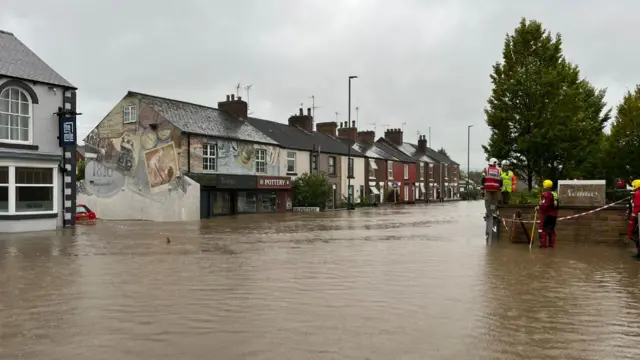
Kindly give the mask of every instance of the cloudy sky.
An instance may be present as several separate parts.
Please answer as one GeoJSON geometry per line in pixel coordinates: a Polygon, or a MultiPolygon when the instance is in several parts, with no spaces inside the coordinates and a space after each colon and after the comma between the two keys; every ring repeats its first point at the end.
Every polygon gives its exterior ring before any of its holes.
{"type": "Polygon", "coordinates": [[[467,126],[471,124],[471,168],[483,167],[484,155],[480,146],[490,136],[482,111],[490,92],[489,76],[492,64],[500,59],[505,33],[513,31],[522,16],[541,21],[550,31],[563,33],[565,53],[569,59],[579,64],[585,76],[597,86],[609,88],[608,101],[615,106],[626,90],[640,82],[636,33],[640,2],[629,0],[603,1],[587,0],[539,1],[489,0],[398,0],[392,1],[370,0],[178,0],[0,0],[0,29],[11,31],[79,89],[81,137],[88,132],[129,89],[214,106],[240,83],[242,87],[251,84],[250,108],[254,116],[284,122],[300,105],[311,106],[310,95],[316,97],[316,121],[335,121],[339,111],[339,121],[347,120],[347,77],[357,75],[352,91],[352,118],[356,119],[357,106],[360,129],[375,129],[380,137],[386,125],[405,128],[405,139],[415,141],[418,132],[425,134],[431,129],[432,148],[445,147],[451,156],[464,166],[467,155],[467,126]]]}

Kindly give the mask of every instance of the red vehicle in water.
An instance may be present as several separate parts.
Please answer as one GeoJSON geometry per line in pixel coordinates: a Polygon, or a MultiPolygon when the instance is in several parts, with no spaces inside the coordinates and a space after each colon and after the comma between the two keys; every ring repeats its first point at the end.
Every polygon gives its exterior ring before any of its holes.
{"type": "Polygon", "coordinates": [[[81,221],[95,221],[97,218],[95,213],[89,209],[86,205],[82,204],[78,204],[76,207],[76,222],[81,221]]]}

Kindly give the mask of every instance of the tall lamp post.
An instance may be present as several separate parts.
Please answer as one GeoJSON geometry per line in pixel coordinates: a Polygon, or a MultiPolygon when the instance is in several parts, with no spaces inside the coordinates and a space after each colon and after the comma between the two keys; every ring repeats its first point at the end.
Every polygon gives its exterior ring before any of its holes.
{"type": "Polygon", "coordinates": [[[468,125],[468,147],[467,166],[467,171],[466,188],[467,198],[469,195],[469,185],[470,173],[469,175],[470,169],[470,130],[473,125],[468,125]]]}
{"type": "MultiPolygon", "coordinates": [[[[348,170],[347,172],[348,182],[348,210],[354,210],[355,208],[352,203],[353,202],[354,192],[351,188],[351,179],[354,170],[352,165],[351,150],[352,146],[348,141],[348,162],[347,166],[348,170]]],[[[359,78],[356,76],[349,76],[348,79],[348,122],[347,126],[352,126],[351,111],[351,80],[359,78]]]]}

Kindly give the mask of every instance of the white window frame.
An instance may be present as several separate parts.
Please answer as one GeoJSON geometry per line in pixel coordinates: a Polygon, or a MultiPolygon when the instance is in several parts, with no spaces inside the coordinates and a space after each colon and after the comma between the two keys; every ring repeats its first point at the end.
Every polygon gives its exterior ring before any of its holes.
{"type": "Polygon", "coordinates": [[[217,144],[209,143],[203,143],[202,146],[202,171],[206,173],[212,173],[218,171],[217,166],[217,153],[218,151],[217,144]],[[212,160],[213,169],[208,169],[204,167],[206,163],[205,159],[212,160]],[[213,155],[210,154],[213,152],[213,155]]]}
{"type": "Polygon", "coordinates": [[[294,151],[288,151],[287,154],[287,160],[286,167],[287,165],[286,172],[289,173],[293,173],[295,174],[297,169],[296,156],[296,152],[294,151]],[[293,167],[292,165],[293,170],[290,171],[289,168],[289,163],[291,162],[293,163],[293,167]]]}
{"type": "Polygon", "coordinates": [[[423,180],[424,180],[424,175],[425,177],[424,173],[425,167],[424,168],[425,163],[424,162],[420,162],[420,178],[418,179],[423,180]]]}
{"type": "Polygon", "coordinates": [[[256,149],[255,163],[255,167],[256,173],[258,173],[263,174],[267,172],[266,159],[266,150],[264,149],[256,149]]]}
{"type": "Polygon", "coordinates": [[[430,163],[429,166],[429,178],[432,179],[433,179],[433,176],[434,164],[430,163]]]}
{"type": "Polygon", "coordinates": [[[393,161],[388,161],[387,164],[387,173],[388,179],[393,179],[393,161]]]}
{"type": "Polygon", "coordinates": [[[136,123],[137,121],[137,106],[135,105],[125,105],[123,108],[123,123],[136,123]]]}
{"type": "Polygon", "coordinates": [[[409,186],[405,184],[403,187],[404,187],[404,201],[409,201],[409,186]]]}
{"type": "Polygon", "coordinates": [[[375,174],[375,170],[377,170],[377,166],[374,159],[368,159],[369,163],[369,172],[368,176],[370,179],[374,179],[376,178],[375,174]]]}
{"type": "Polygon", "coordinates": [[[0,186],[9,188],[8,205],[8,212],[0,212],[0,215],[30,215],[53,214],[57,214],[59,206],[59,190],[60,182],[58,178],[59,175],[57,163],[29,162],[15,162],[17,161],[0,160],[0,167],[8,167],[9,173],[8,184],[0,184],[0,186]],[[53,196],[52,200],[53,204],[53,209],[44,211],[16,211],[16,187],[53,187],[53,196]],[[16,168],[23,168],[52,169],[52,178],[53,184],[16,184],[15,172],[16,168]]]}
{"type": "Polygon", "coordinates": [[[448,164],[444,164],[444,175],[445,179],[448,179],[448,164]]]}
{"type": "MultiPolygon", "coordinates": [[[[23,144],[33,144],[33,102],[31,97],[28,92],[19,87],[8,87],[2,90],[1,94],[8,90],[10,95],[11,90],[15,90],[19,92],[18,99],[19,108],[17,114],[11,112],[11,108],[9,108],[8,112],[0,111],[0,114],[6,114],[10,116],[13,115],[24,116],[26,115],[20,115],[20,106],[23,102],[20,101],[20,93],[24,94],[27,100],[29,112],[28,117],[28,135],[29,139],[27,141],[19,140],[1,139],[0,137],[0,142],[4,143],[23,144]]],[[[11,127],[7,126],[9,133],[10,138],[10,131],[11,127]]],[[[9,98],[9,107],[12,100],[9,98]]],[[[0,101],[6,100],[8,99],[0,99],[0,101]]],[[[8,124],[10,126],[10,118],[8,124]]]]}
{"type": "Polygon", "coordinates": [[[405,180],[409,179],[409,166],[408,164],[404,164],[404,178],[405,180]]]}

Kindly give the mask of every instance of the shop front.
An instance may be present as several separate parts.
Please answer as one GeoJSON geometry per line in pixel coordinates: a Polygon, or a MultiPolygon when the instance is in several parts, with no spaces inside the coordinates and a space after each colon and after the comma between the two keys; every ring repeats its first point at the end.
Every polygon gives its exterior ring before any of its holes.
{"type": "Polygon", "coordinates": [[[292,204],[293,200],[292,195],[292,182],[290,177],[268,176],[258,176],[256,187],[257,188],[256,195],[261,205],[258,212],[283,212],[292,210],[292,204]]]}
{"type": "Polygon", "coordinates": [[[282,212],[292,209],[291,179],[287,177],[243,175],[209,174],[188,174],[192,179],[200,184],[200,207],[201,219],[210,218],[216,216],[236,214],[282,212]]]}

